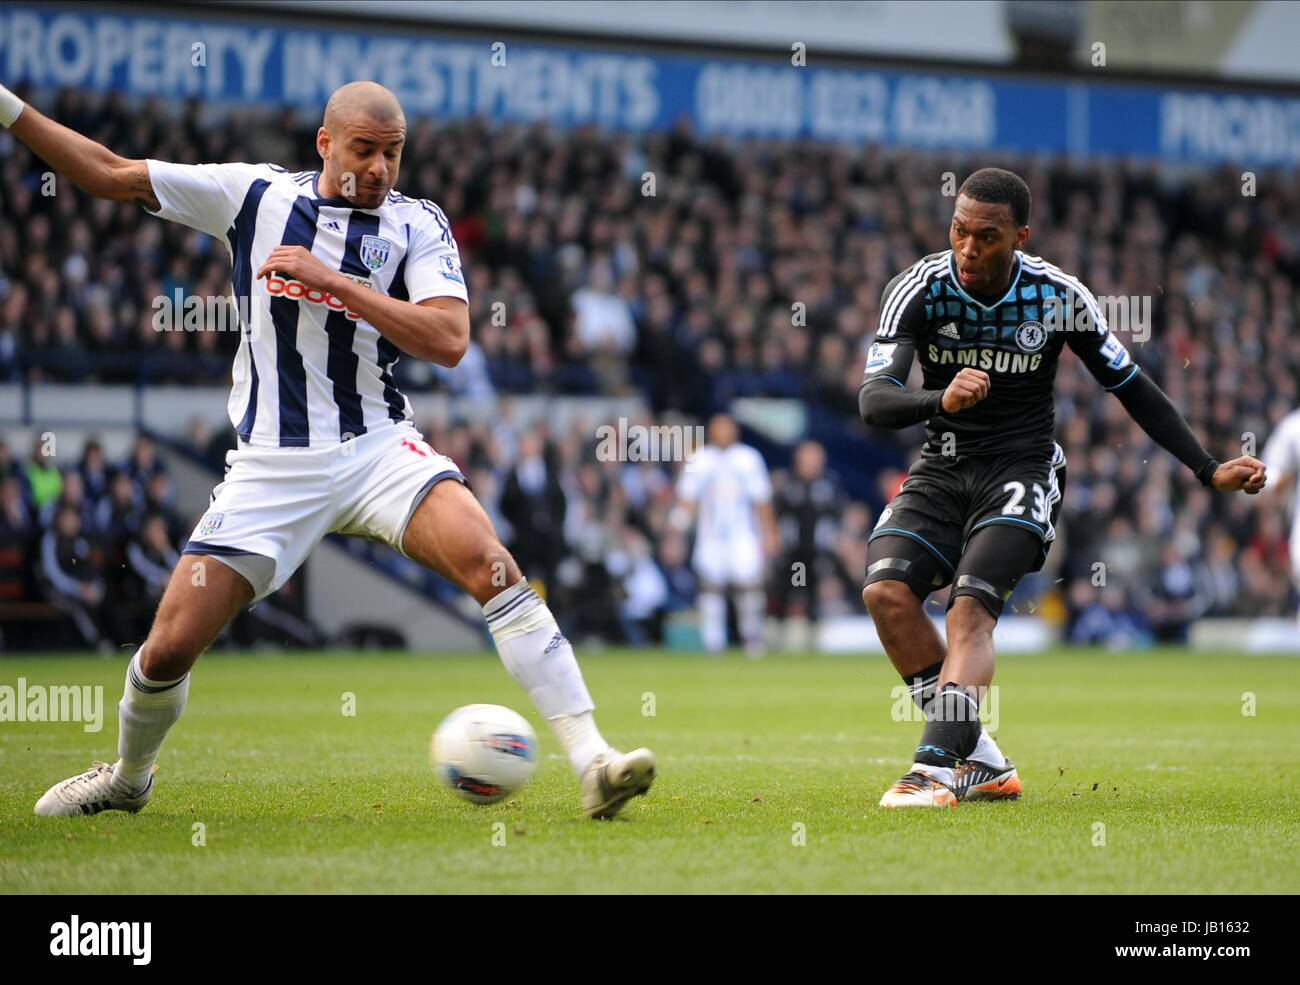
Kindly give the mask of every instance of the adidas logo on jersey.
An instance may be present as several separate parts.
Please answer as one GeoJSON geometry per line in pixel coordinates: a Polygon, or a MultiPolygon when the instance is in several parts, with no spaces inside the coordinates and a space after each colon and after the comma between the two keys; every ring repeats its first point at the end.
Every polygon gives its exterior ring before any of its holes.
{"type": "Polygon", "coordinates": [[[943,337],[960,340],[961,336],[958,330],[955,322],[949,322],[938,329],[936,334],[943,337]]]}

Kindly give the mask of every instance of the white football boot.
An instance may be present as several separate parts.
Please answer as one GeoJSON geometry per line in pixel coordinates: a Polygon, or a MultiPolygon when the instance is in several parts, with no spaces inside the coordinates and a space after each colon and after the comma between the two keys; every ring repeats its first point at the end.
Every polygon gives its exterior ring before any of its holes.
{"type": "Polygon", "coordinates": [[[581,779],[582,805],[587,817],[595,819],[610,819],[617,814],[625,802],[633,797],[644,795],[653,783],[656,772],[655,756],[649,749],[640,748],[625,754],[612,749],[598,755],[589,766],[581,779]]]}
{"type": "Polygon", "coordinates": [[[882,797],[879,806],[886,808],[934,807],[956,808],[958,799],[952,788],[933,775],[925,765],[914,763],[910,771],[888,788],[882,797]]]}
{"type": "Polygon", "coordinates": [[[69,816],[92,815],[107,810],[120,810],[132,813],[140,811],[148,802],[152,794],[153,782],[152,772],[144,789],[134,794],[114,783],[114,766],[103,762],[95,762],[91,769],[54,785],[39,799],[34,808],[34,814],[42,816],[69,816]]]}

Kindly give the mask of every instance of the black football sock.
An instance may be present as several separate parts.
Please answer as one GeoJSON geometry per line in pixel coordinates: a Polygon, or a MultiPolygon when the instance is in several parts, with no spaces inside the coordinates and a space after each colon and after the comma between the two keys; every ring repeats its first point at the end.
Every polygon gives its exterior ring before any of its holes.
{"type": "Polygon", "coordinates": [[[923,712],[937,692],[939,675],[942,669],[943,661],[938,661],[913,673],[903,674],[901,676],[916,704],[923,712]]]}
{"type": "Polygon", "coordinates": [[[921,742],[916,751],[915,762],[926,765],[950,768],[974,751],[979,739],[982,726],[978,716],[979,710],[978,702],[971,692],[956,683],[949,682],[941,686],[934,700],[928,708],[921,742]]]}

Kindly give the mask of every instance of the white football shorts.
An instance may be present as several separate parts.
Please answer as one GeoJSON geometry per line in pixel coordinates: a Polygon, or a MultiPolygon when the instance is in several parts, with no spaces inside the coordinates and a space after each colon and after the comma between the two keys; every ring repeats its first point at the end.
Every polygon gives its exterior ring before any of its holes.
{"type": "Polygon", "coordinates": [[[713,587],[749,587],[762,586],[764,579],[764,563],[762,545],[757,537],[734,537],[728,540],[697,538],[692,559],[692,568],[701,582],[713,587]]]}
{"type": "Polygon", "coordinates": [[[213,556],[244,576],[254,588],[254,602],[275,592],[291,577],[326,534],[335,532],[383,541],[400,551],[407,523],[430,488],[443,479],[466,480],[455,462],[431,448],[412,424],[405,422],[370,432],[342,444],[325,448],[241,448],[228,452],[226,478],[214,488],[209,509],[199,521],[181,553],[213,556]]]}

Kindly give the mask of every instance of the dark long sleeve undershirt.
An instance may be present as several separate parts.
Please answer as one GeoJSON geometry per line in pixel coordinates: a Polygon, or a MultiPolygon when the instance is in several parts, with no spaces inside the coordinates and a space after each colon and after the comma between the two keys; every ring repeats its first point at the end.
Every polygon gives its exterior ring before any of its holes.
{"type": "Polygon", "coordinates": [[[865,381],[860,388],[858,400],[861,419],[868,425],[896,429],[904,428],[924,421],[941,412],[942,390],[912,390],[899,385],[888,378],[876,378],[865,381]]]}
{"type": "MultiPolygon", "coordinates": [[[[1176,408],[1154,381],[1139,371],[1131,380],[1114,391],[1129,414],[1149,436],[1195,473],[1201,483],[1208,486],[1212,475],[1219,464],[1200,443],[1176,408]]],[[[899,429],[924,421],[941,412],[943,390],[914,390],[899,386],[887,377],[864,381],[859,391],[859,411],[862,419],[867,425],[899,429]]]]}
{"type": "Polygon", "coordinates": [[[1211,476],[1220,463],[1203,447],[1177,409],[1153,380],[1139,370],[1132,380],[1113,391],[1129,414],[1150,437],[1195,473],[1201,483],[1208,486],[1211,476]]]}

